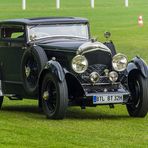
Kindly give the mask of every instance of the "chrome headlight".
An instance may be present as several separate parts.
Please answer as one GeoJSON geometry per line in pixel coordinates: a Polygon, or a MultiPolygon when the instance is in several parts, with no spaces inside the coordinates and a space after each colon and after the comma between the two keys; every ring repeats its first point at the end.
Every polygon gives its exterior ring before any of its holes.
{"type": "Polygon", "coordinates": [[[100,76],[99,75],[97,72],[93,72],[89,75],[91,82],[95,83],[99,80],[100,76]]]}
{"type": "Polygon", "coordinates": [[[109,73],[109,77],[110,81],[115,82],[118,80],[118,73],[114,71],[113,71],[109,73]]]}
{"type": "Polygon", "coordinates": [[[77,73],[82,73],[86,71],[88,67],[88,62],[86,58],[84,57],[86,56],[78,55],[76,56],[72,59],[72,69],[77,73]]]}
{"type": "Polygon", "coordinates": [[[121,72],[119,71],[124,71],[126,69],[128,62],[128,61],[127,57],[123,54],[119,54],[121,53],[117,54],[113,57],[112,64],[112,65],[114,69],[115,70],[121,72]]]}

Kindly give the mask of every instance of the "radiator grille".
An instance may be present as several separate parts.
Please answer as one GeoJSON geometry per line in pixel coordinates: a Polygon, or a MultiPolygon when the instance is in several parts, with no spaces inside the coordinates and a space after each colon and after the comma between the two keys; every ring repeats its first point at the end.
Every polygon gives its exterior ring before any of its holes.
{"type": "Polygon", "coordinates": [[[82,74],[78,74],[77,77],[81,83],[91,83],[89,77],[89,75],[93,72],[97,72],[100,76],[100,78],[98,82],[96,83],[109,83],[109,81],[108,77],[105,76],[104,70],[108,68],[106,65],[100,64],[97,64],[89,66],[87,70],[82,74]]]}

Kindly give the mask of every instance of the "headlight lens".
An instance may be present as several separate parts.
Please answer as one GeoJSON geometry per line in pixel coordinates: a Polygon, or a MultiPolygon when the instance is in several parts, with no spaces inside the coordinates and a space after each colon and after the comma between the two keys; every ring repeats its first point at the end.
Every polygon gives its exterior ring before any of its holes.
{"type": "Polygon", "coordinates": [[[126,69],[128,62],[127,57],[123,54],[119,54],[121,53],[117,54],[113,57],[112,64],[112,65],[114,69],[115,70],[121,72],[119,71],[124,71],[126,69]]]}
{"type": "Polygon", "coordinates": [[[72,59],[72,69],[77,73],[82,73],[86,71],[88,67],[88,62],[86,58],[84,57],[86,56],[78,55],[76,56],[72,59]]]}

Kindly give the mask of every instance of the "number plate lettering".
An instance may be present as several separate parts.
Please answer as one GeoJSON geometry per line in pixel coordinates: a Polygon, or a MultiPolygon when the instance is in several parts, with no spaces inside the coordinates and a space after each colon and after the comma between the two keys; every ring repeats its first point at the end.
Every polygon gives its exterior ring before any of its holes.
{"type": "Polygon", "coordinates": [[[122,103],[123,101],[123,95],[96,95],[98,96],[93,96],[93,104],[103,104],[116,103],[122,103]]]}

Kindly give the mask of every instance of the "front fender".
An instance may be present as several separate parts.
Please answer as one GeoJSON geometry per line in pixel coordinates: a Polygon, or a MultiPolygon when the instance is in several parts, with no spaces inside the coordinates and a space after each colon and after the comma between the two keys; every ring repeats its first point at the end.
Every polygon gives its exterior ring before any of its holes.
{"type": "Polygon", "coordinates": [[[142,58],[141,58],[137,56],[136,57],[132,59],[133,60],[129,62],[127,68],[127,72],[129,73],[134,70],[139,70],[144,77],[147,78],[148,78],[148,67],[142,58]]]}
{"type": "Polygon", "coordinates": [[[41,72],[39,78],[41,79],[45,73],[49,72],[55,75],[60,82],[62,82],[65,78],[65,74],[63,69],[60,64],[56,61],[55,60],[51,60],[46,63],[44,68],[41,72]]]}

